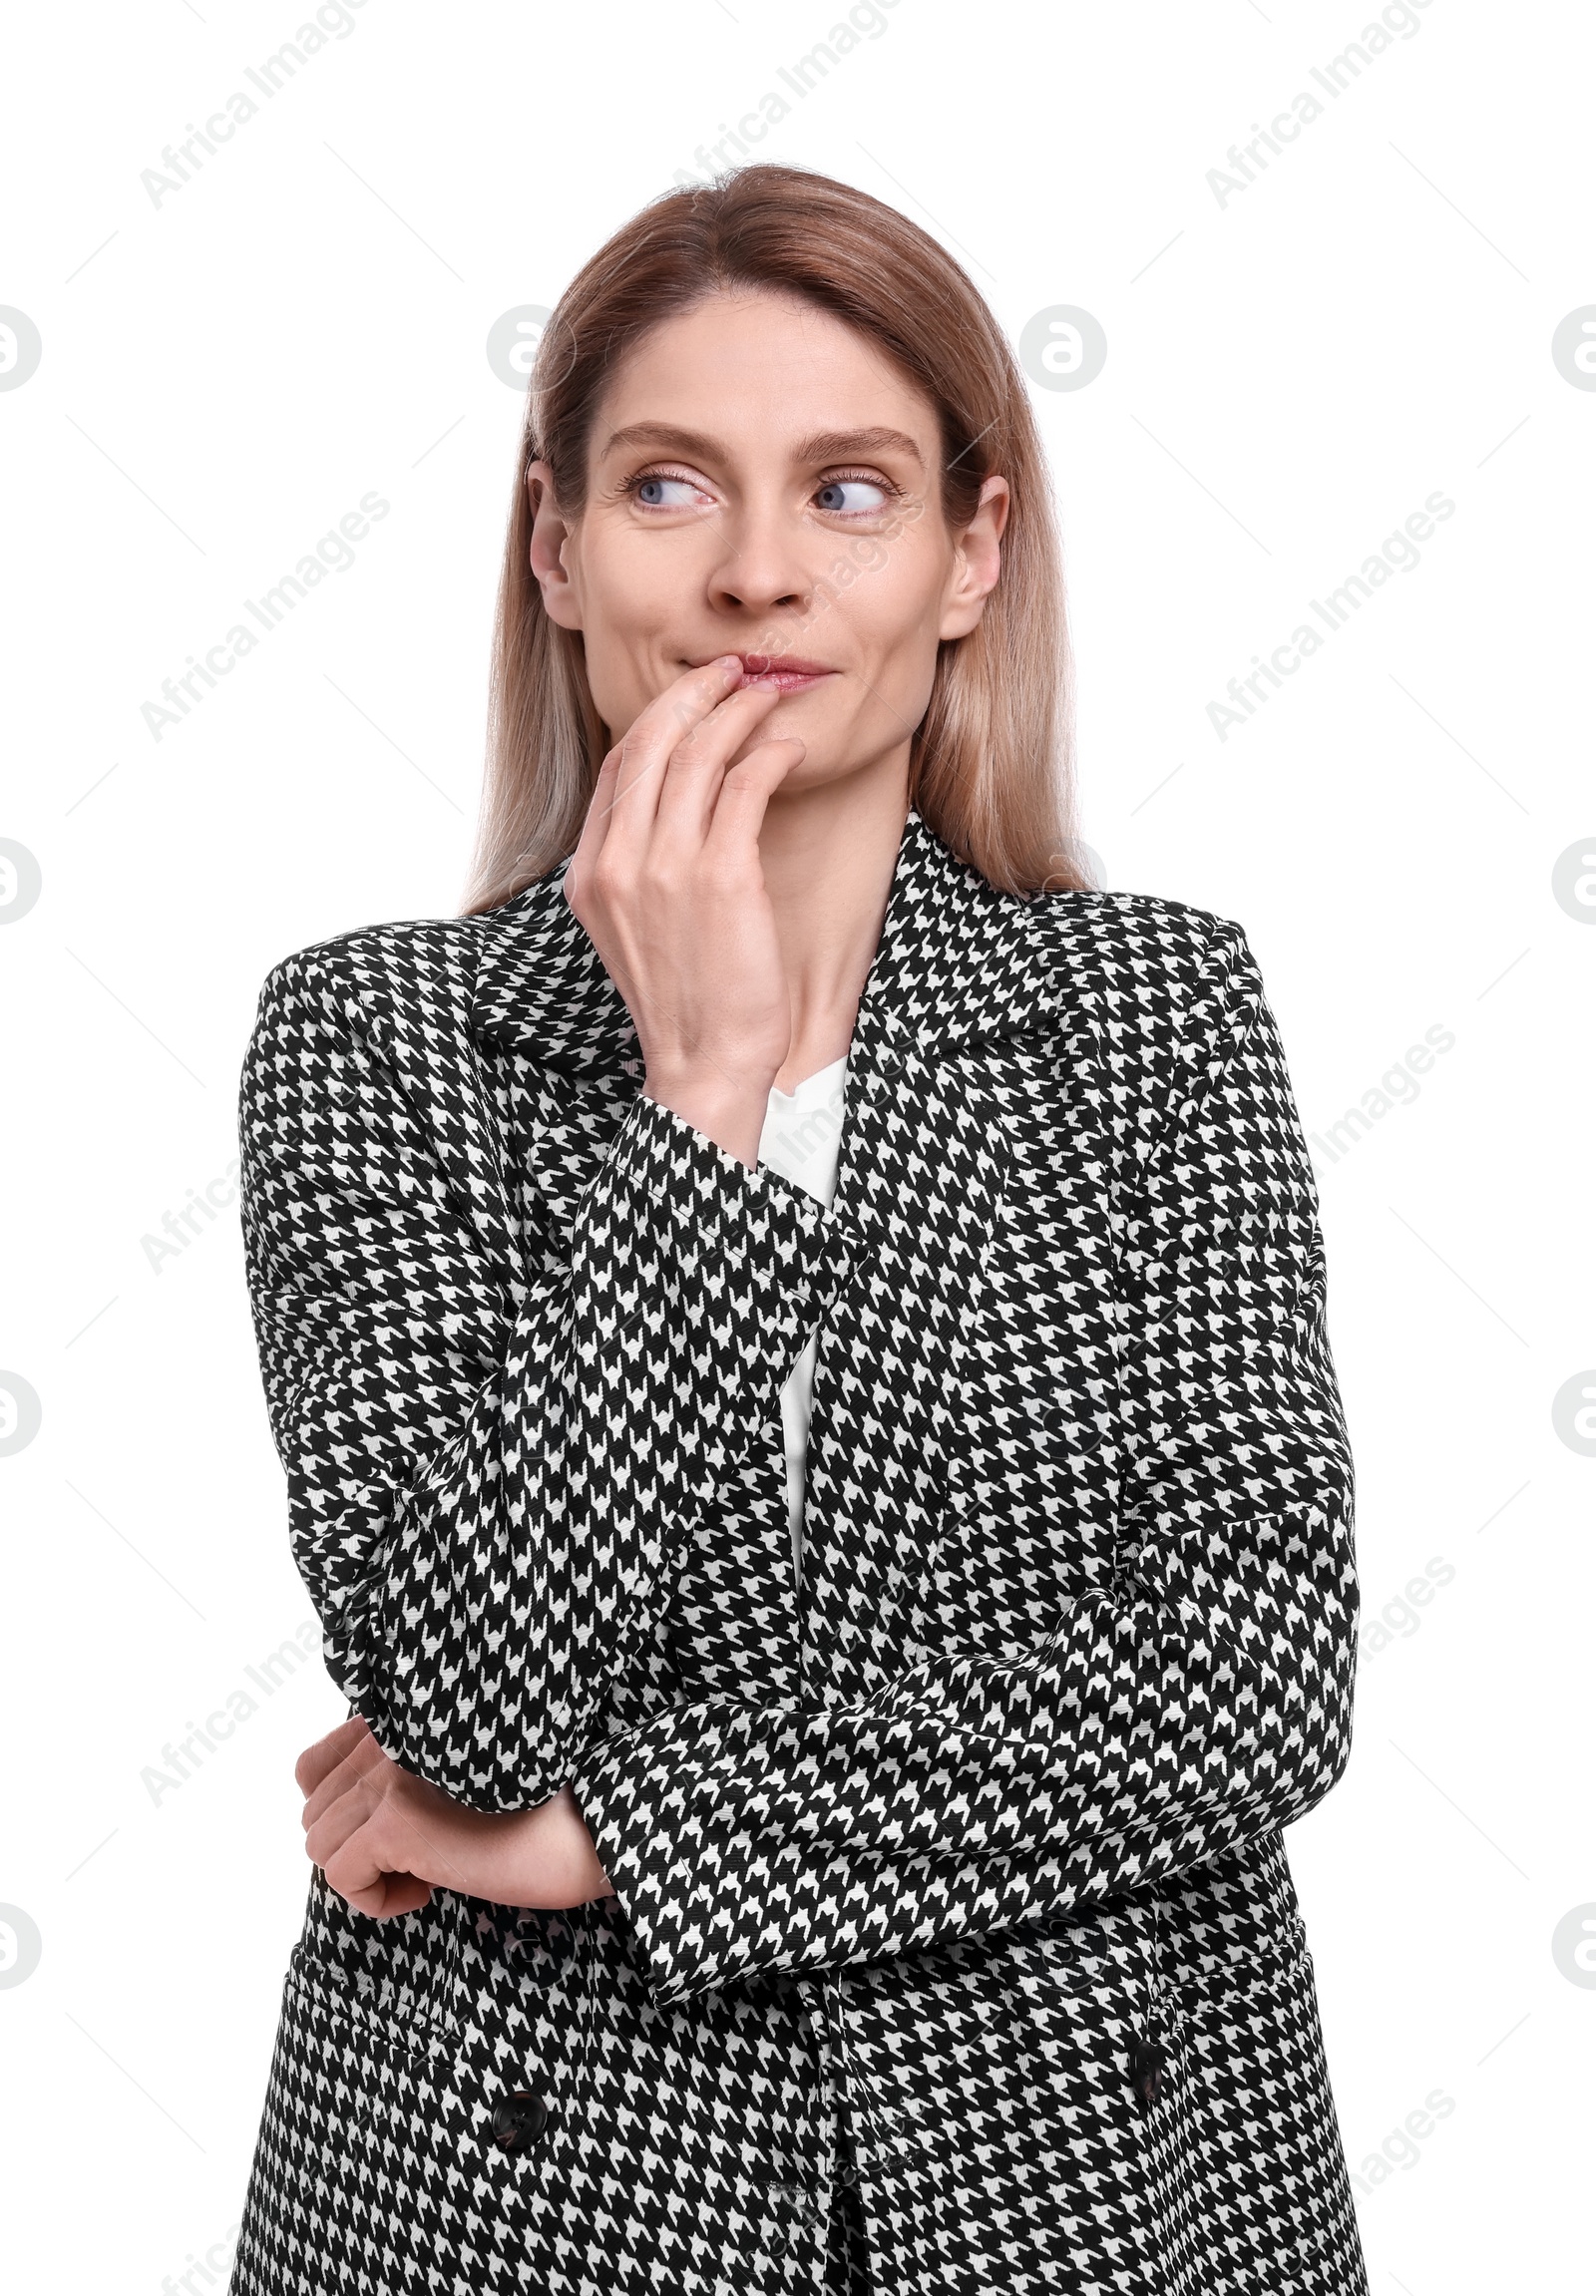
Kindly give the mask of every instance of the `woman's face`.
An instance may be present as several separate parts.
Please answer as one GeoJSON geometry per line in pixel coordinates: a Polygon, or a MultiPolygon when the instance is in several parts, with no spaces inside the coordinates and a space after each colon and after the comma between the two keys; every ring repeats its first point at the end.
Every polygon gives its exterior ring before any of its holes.
{"type": "Polygon", "coordinates": [[[588,503],[572,523],[554,505],[547,464],[533,465],[533,565],[553,619],[583,634],[590,688],[612,742],[686,669],[731,651],[781,684],[782,695],[756,737],[801,735],[807,751],[783,787],[794,792],[873,766],[907,769],[907,745],[929,702],[939,642],[974,629],[997,577],[1007,485],[989,478],[972,527],[955,536],[942,515],[939,429],[934,408],[862,335],[816,306],[763,291],[719,293],[656,327],[631,348],[600,398],[590,437],[588,503]]]}

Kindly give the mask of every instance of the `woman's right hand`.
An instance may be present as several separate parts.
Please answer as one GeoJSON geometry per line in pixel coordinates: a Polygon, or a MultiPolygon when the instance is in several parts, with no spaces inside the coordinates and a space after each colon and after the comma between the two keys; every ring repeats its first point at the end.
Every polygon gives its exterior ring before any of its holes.
{"type": "Polygon", "coordinates": [[[769,797],[805,752],[800,739],[754,740],[780,693],[777,687],[745,682],[740,658],[730,654],[684,674],[648,705],[603,761],[565,884],[566,897],[630,1010],[646,1065],[643,1090],[748,1165],[755,1165],[769,1090],[791,1047],[791,1006],[773,913],[759,858],[759,835],[769,797]]]}

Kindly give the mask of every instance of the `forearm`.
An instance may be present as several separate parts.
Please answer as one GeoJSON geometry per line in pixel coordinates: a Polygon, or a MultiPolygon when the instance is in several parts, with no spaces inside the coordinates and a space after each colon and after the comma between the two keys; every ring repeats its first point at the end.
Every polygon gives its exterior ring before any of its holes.
{"type": "Polygon", "coordinates": [[[1302,1814],[1336,1781],[1348,1753],[1357,1615],[1349,1512],[1341,1505],[1250,1525],[1247,1554],[1235,1553],[1231,1526],[1192,1533],[1148,1570],[1147,1583],[1078,1599],[1046,1642],[1025,1659],[927,1661],[854,1706],[729,1707],[722,1701],[669,1709],[619,1740],[591,1747],[573,1780],[601,1858],[633,1921],[659,2000],[679,1998],[768,1969],[816,1969],[1062,1911],[1177,1872],[1302,1814]]]}

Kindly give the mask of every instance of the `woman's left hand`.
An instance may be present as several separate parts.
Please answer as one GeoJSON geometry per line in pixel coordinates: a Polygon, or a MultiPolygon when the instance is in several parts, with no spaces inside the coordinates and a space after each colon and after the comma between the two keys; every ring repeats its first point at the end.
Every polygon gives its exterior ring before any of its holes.
{"type": "Polygon", "coordinates": [[[307,1853],[337,1893],[358,1913],[381,1918],[420,1910],[436,1885],[502,1905],[565,1909],[613,1892],[569,1785],[533,1810],[503,1814],[472,1811],[394,1763],[378,1746],[362,1717],[354,1716],[308,1748],[296,1763],[295,1778],[306,1797],[303,1815],[307,1853]]]}

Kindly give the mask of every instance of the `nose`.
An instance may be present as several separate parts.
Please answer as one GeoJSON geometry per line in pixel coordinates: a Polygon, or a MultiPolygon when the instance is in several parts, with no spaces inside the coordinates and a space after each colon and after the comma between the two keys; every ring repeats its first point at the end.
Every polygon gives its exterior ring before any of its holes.
{"type": "Polygon", "coordinates": [[[780,610],[785,615],[809,607],[818,574],[809,562],[817,538],[808,536],[799,522],[776,501],[729,506],[715,526],[723,547],[708,571],[709,601],[718,611],[735,611],[756,616],[780,610]]]}

